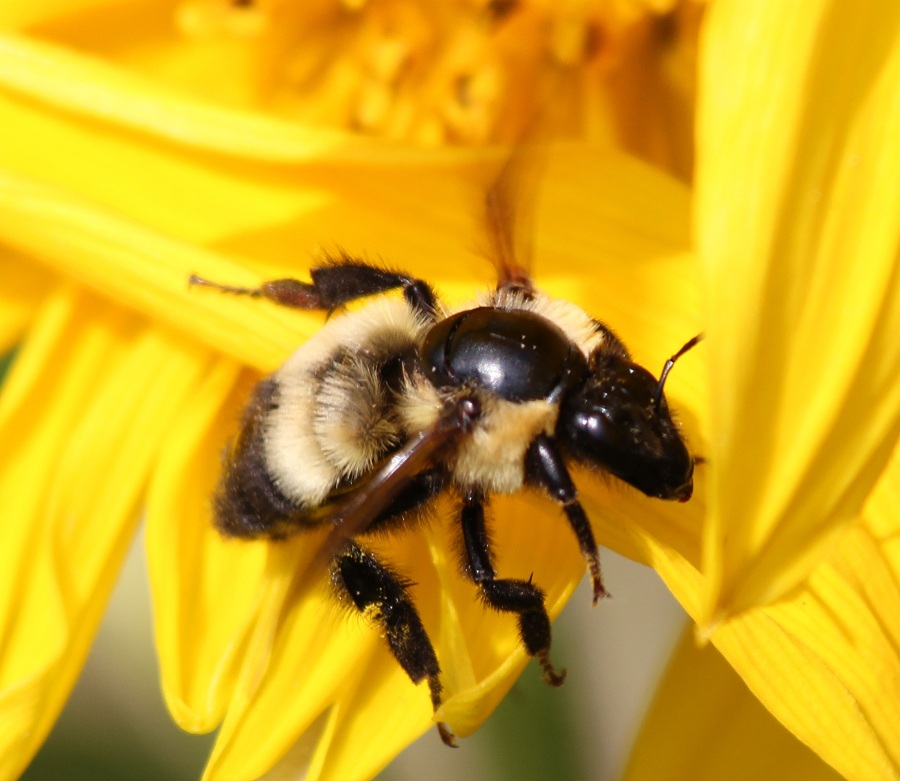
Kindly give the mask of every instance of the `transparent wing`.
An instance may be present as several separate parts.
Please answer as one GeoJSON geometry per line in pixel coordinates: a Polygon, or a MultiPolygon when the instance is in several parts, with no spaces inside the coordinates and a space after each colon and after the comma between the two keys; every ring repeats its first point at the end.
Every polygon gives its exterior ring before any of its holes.
{"type": "Polygon", "coordinates": [[[559,67],[552,77],[552,88],[547,91],[548,97],[535,112],[509,157],[488,189],[485,198],[485,227],[489,242],[490,255],[498,275],[498,287],[531,290],[532,249],[540,187],[554,140],[577,134],[579,123],[577,97],[580,88],[577,78],[565,69],[559,67]]]}
{"type": "Polygon", "coordinates": [[[504,166],[497,179],[489,188],[485,197],[485,216],[491,256],[498,276],[498,288],[508,287],[528,290],[532,289],[530,274],[532,266],[532,243],[540,172],[543,168],[546,150],[533,146],[518,145],[504,166]]]}

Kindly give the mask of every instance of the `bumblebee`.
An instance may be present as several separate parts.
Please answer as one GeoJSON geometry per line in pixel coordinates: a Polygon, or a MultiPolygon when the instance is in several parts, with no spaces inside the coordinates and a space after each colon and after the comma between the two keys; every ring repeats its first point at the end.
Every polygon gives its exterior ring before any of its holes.
{"type": "MultiPolygon", "coordinates": [[[[551,628],[542,590],[534,582],[500,577],[495,567],[485,517],[485,502],[491,494],[511,494],[529,486],[543,491],[564,513],[592,579],[594,604],[605,595],[596,541],[566,464],[577,463],[616,477],[653,498],[686,501],[691,497],[694,460],[668,408],[662,387],[675,360],[699,341],[698,335],[668,360],[659,379],[633,361],[621,340],[608,327],[568,301],[551,298],[535,288],[521,267],[503,265],[498,285],[470,306],[452,312],[443,306],[427,281],[344,256],[310,270],[311,282],[277,279],[254,289],[225,287],[194,276],[192,282],[265,299],[288,307],[333,311],[356,299],[375,297],[359,311],[337,313],[277,371],[256,386],[238,434],[229,448],[214,502],[216,524],[227,537],[278,539],[313,528],[332,528],[331,576],[339,597],[378,622],[392,654],[414,683],[427,680],[435,712],[442,703],[441,672],[437,656],[411,597],[408,582],[365,547],[367,536],[412,527],[440,494],[450,493],[457,503],[464,572],[488,607],[517,616],[521,641],[541,665],[546,681],[558,687],[565,677],[550,661],[551,628]]],[[[443,742],[456,745],[448,725],[437,723],[443,742]]]]}

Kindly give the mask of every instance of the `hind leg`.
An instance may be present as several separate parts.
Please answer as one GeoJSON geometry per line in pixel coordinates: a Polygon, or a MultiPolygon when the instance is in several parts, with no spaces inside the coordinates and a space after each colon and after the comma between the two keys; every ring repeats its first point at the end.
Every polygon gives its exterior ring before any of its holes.
{"type": "MultiPolygon", "coordinates": [[[[417,684],[427,678],[433,707],[436,712],[441,705],[442,686],[440,680],[440,670],[435,651],[409,594],[409,583],[376,559],[375,555],[352,542],[337,558],[333,570],[333,580],[341,595],[349,596],[357,610],[376,623],[384,634],[391,652],[412,681],[417,684]]],[[[456,746],[453,735],[445,723],[438,722],[437,727],[442,741],[449,746],[456,746]]]]}
{"type": "Polygon", "coordinates": [[[477,491],[469,491],[464,495],[461,519],[465,557],[465,573],[478,587],[482,598],[487,605],[499,611],[517,614],[521,639],[528,653],[536,658],[542,668],[545,681],[553,686],[560,686],[565,678],[565,670],[557,671],[550,661],[551,627],[543,591],[529,580],[498,579],[490,556],[490,544],[485,523],[484,508],[484,498],[477,491]]]}

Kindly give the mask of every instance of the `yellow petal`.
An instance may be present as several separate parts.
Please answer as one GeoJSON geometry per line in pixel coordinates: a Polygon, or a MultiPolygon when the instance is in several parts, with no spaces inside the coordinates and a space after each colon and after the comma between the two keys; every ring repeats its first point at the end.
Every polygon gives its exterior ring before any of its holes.
{"type": "MultiPolygon", "coordinates": [[[[413,686],[376,633],[360,619],[342,614],[320,587],[308,594],[285,584],[303,579],[304,564],[316,546],[314,536],[298,540],[292,552],[276,551],[279,569],[273,575],[272,603],[263,613],[277,622],[280,610],[286,610],[276,639],[264,616],[254,639],[263,654],[257,658],[251,649],[233,708],[223,726],[208,771],[207,779],[259,776],[325,714],[329,714],[328,728],[311,760],[308,779],[347,781],[372,777],[406,745],[434,724],[426,685],[413,686]],[[286,593],[294,594],[285,605],[286,593]]],[[[518,640],[515,617],[487,612],[476,596],[475,586],[461,579],[456,566],[452,522],[433,529],[431,542],[413,535],[372,546],[415,583],[413,595],[443,665],[447,698],[441,714],[462,737],[477,728],[502,699],[528,659],[518,640]]],[[[495,544],[507,577],[534,578],[546,592],[551,615],[556,616],[581,578],[585,566],[563,517],[551,508],[522,497],[496,503],[495,544]],[[535,558],[535,549],[546,555],[535,558]]],[[[439,512],[442,517],[453,513],[449,506],[439,512]]]]}
{"type": "Polygon", "coordinates": [[[0,439],[15,446],[4,450],[0,464],[0,501],[10,522],[3,524],[0,575],[0,624],[5,632],[0,666],[0,734],[4,735],[0,763],[13,776],[25,766],[59,713],[85,657],[138,518],[138,505],[151,463],[172,418],[205,368],[205,356],[190,346],[69,287],[50,294],[8,377],[0,408],[0,439]]]}
{"type": "Polygon", "coordinates": [[[310,534],[277,546],[260,543],[234,543],[242,547],[257,545],[267,550],[268,558],[256,625],[248,642],[229,710],[204,777],[208,780],[259,777],[284,754],[302,732],[317,723],[344,687],[351,686],[367,667],[367,659],[380,644],[380,638],[359,620],[349,620],[335,605],[327,578],[310,581],[307,571],[321,541],[320,535],[310,534]]]}
{"type": "Polygon", "coordinates": [[[21,338],[27,325],[33,317],[42,299],[52,288],[53,282],[47,273],[21,257],[13,255],[0,258],[0,277],[3,281],[0,291],[0,355],[5,355],[21,338]]]}
{"type": "Polygon", "coordinates": [[[210,500],[221,464],[221,452],[239,413],[238,398],[242,399],[248,383],[239,383],[239,397],[233,393],[238,369],[232,362],[221,360],[209,373],[175,420],[161,448],[147,500],[146,544],[155,618],[156,639],[165,698],[174,719],[183,728],[197,733],[212,730],[221,722],[233,690],[246,634],[254,626],[265,566],[265,547],[225,543],[210,522],[210,500]]]}
{"type": "Polygon", "coordinates": [[[393,657],[379,648],[365,668],[365,674],[356,678],[356,686],[335,708],[333,729],[327,740],[321,743],[311,765],[310,781],[361,781],[375,777],[385,765],[431,726],[431,709],[426,691],[412,687],[393,657]]]}
{"type": "MultiPolygon", "coordinates": [[[[517,636],[515,619],[510,615],[497,615],[485,610],[472,585],[458,577],[455,549],[457,534],[454,515],[450,514],[450,520],[433,539],[431,549],[440,583],[433,593],[441,596],[440,631],[434,635],[442,659],[447,696],[440,714],[461,737],[475,731],[498,705],[529,660],[517,636]]],[[[544,590],[549,614],[555,619],[583,576],[585,566],[563,514],[543,497],[525,494],[492,500],[493,526],[493,547],[504,576],[527,580],[531,577],[544,590]]],[[[586,603],[579,607],[587,613],[591,606],[586,603]]]]}
{"type": "Polygon", "coordinates": [[[48,0],[39,4],[33,3],[26,0],[9,0],[4,2],[0,11],[0,26],[12,28],[23,28],[40,23],[45,20],[63,17],[71,13],[83,11],[93,6],[107,5],[106,0],[48,0]]]}
{"type": "Polygon", "coordinates": [[[747,689],[745,684],[714,648],[697,649],[691,632],[686,632],[672,658],[635,742],[623,781],[719,781],[723,779],[803,779],[807,781],[838,781],[840,776],[782,727],[747,689]]]}
{"type": "MultiPolygon", "coordinates": [[[[11,32],[0,35],[0,84],[12,95],[20,94],[42,104],[100,122],[95,129],[106,130],[101,124],[109,122],[118,127],[145,133],[190,147],[271,162],[290,163],[325,159],[334,151],[344,154],[369,148],[372,143],[361,137],[284,122],[245,112],[237,112],[206,105],[158,86],[153,82],[94,58],[63,47],[11,32]]],[[[51,121],[61,117],[44,117],[51,121]]]]}
{"type": "Polygon", "coordinates": [[[655,569],[688,613],[693,617],[698,613],[701,600],[703,581],[699,568],[701,555],[700,534],[705,513],[706,480],[702,471],[698,470],[695,476],[695,494],[687,505],[640,499],[618,486],[597,487],[589,482],[590,478],[581,480],[578,485],[585,496],[585,505],[594,523],[597,538],[601,543],[628,557],[646,564],[655,569]]]}
{"type": "Polygon", "coordinates": [[[10,174],[0,174],[0,235],[6,242],[68,275],[73,276],[110,297],[195,336],[210,345],[268,370],[276,367],[296,344],[298,325],[306,322],[310,331],[322,320],[318,315],[292,313],[272,307],[254,307],[260,329],[244,331],[235,328],[246,308],[231,296],[199,295],[187,285],[190,274],[198,269],[214,277],[252,285],[260,281],[234,261],[171,238],[109,212],[74,200],[71,193],[10,174]]]}
{"type": "Polygon", "coordinates": [[[900,449],[897,449],[858,521],[827,560],[813,571],[807,586],[783,602],[725,623],[712,635],[715,644],[773,714],[847,779],[900,778],[900,588],[900,548],[897,536],[897,503],[900,498],[900,449]]]}
{"type": "MultiPolygon", "coordinates": [[[[506,8],[461,4],[448,8],[370,4],[348,9],[337,3],[229,3],[224,0],[186,0],[170,8],[155,4],[72,2],[57,0],[44,10],[16,2],[0,10],[0,26],[24,29],[44,39],[118,65],[123,77],[141,91],[136,72],[200,103],[242,107],[285,117],[294,125],[338,126],[360,131],[338,144],[364,143],[362,133],[429,144],[507,142],[519,139],[535,106],[542,107],[547,90],[535,87],[547,79],[557,85],[561,62],[579,94],[580,131],[589,138],[630,151],[689,180],[691,171],[695,49],[702,6],[697,2],[622,3],[594,2],[558,7],[544,3],[519,3],[512,14],[506,8]]],[[[120,103],[125,115],[154,124],[153,114],[133,105],[126,93],[120,103]]],[[[255,134],[230,136],[219,132],[216,144],[240,148],[255,134]]],[[[107,78],[98,71],[86,83],[107,84],[107,78]]],[[[159,124],[177,133],[183,121],[159,124]]],[[[117,105],[95,100],[103,113],[117,105]]],[[[280,133],[276,131],[270,150],[278,149],[280,133]]],[[[39,74],[42,66],[33,64],[24,71],[39,74]]],[[[74,84],[80,83],[81,70],[72,70],[74,84]]],[[[205,110],[195,105],[187,113],[205,110]]]]}
{"type": "Polygon", "coordinates": [[[857,514],[888,459],[900,426],[900,342],[891,336],[900,331],[900,144],[900,5],[874,2],[853,5],[820,1],[801,4],[725,2],[713,4],[705,34],[700,111],[697,228],[706,275],[712,412],[710,521],[705,542],[704,570],[708,577],[705,623],[786,596],[833,547],[843,527],[857,514]]]}
{"type": "Polygon", "coordinates": [[[283,132],[293,139],[284,141],[282,157],[268,133],[245,126],[246,114],[181,116],[181,101],[170,107],[147,85],[143,90],[119,88],[136,105],[133,112],[122,111],[123,95],[102,80],[108,69],[114,78],[119,72],[85,59],[90,66],[103,69],[103,74],[83,73],[85,96],[77,101],[81,59],[69,64],[65,50],[45,51],[31,40],[0,37],[0,114],[4,127],[4,143],[0,149],[0,165],[9,176],[15,173],[61,187],[70,196],[202,245],[257,231],[261,226],[289,221],[295,214],[316,207],[328,196],[320,181],[310,173],[305,178],[270,164],[276,161],[284,167],[303,159],[323,144],[297,138],[295,127],[270,121],[271,133],[283,132]],[[256,159],[251,149],[218,149],[216,135],[245,140],[253,138],[268,155],[256,159]],[[138,133],[133,125],[135,112],[148,118],[138,133]],[[31,80],[21,84],[21,74],[30,74],[31,80]]]}

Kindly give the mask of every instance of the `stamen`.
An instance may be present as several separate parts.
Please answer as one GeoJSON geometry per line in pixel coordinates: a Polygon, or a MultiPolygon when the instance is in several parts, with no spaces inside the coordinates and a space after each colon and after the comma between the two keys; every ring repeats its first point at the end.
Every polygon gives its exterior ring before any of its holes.
{"type": "Polygon", "coordinates": [[[654,13],[648,10],[624,11],[617,4],[581,7],[509,0],[479,0],[462,4],[375,3],[368,0],[342,0],[330,5],[254,0],[181,0],[175,16],[183,36],[199,43],[223,38],[251,44],[238,52],[252,64],[259,58],[252,80],[243,86],[262,108],[304,122],[339,126],[388,138],[458,144],[513,143],[520,139],[549,93],[555,97],[560,78],[583,68],[610,70],[630,63],[629,54],[648,37],[640,34],[654,13]]]}

